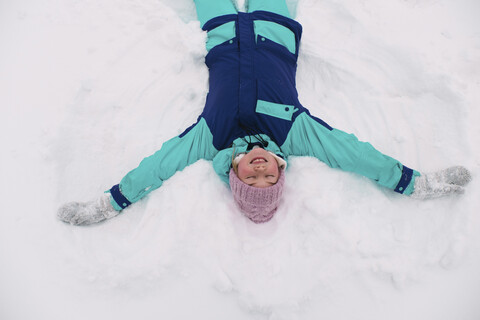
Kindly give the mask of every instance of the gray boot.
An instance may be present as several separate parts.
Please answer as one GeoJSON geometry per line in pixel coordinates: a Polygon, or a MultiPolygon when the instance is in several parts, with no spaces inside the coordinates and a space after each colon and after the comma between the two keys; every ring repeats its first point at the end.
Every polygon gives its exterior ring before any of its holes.
{"type": "Polygon", "coordinates": [[[437,172],[424,174],[415,179],[414,188],[414,192],[410,195],[414,198],[419,199],[426,199],[442,197],[442,196],[450,194],[460,194],[464,192],[464,186],[470,182],[472,178],[470,172],[465,167],[459,166],[454,166],[437,172]]]}
{"type": "Polygon", "coordinates": [[[60,207],[57,213],[57,217],[64,222],[74,225],[87,225],[100,222],[104,220],[112,218],[120,213],[114,209],[110,202],[110,194],[104,194],[98,199],[88,202],[73,202],[67,203],[60,207]]]}

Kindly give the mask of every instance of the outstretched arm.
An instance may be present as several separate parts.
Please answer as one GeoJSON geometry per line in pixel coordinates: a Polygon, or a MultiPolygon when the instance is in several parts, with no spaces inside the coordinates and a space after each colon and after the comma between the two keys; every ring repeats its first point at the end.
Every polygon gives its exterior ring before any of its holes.
{"type": "Polygon", "coordinates": [[[158,188],[169,178],[179,171],[201,159],[211,160],[218,151],[214,147],[212,143],[213,137],[204,119],[202,119],[179,136],[169,140],[162,145],[161,149],[154,154],[142,160],[138,167],[128,173],[121,181],[117,188],[116,185],[110,190],[113,200],[112,204],[118,209],[124,209],[131,203],[136,202],[152,191],[158,188]]]}
{"type": "Polygon", "coordinates": [[[332,128],[322,121],[311,116],[307,112],[297,117],[285,142],[281,149],[290,155],[309,156],[315,157],[332,167],[357,173],[372,179],[379,184],[402,194],[410,195],[415,198],[422,199],[435,198],[450,194],[463,193],[464,187],[472,180],[470,171],[461,166],[455,166],[437,172],[422,174],[405,166],[397,160],[383,154],[377,150],[369,143],[359,141],[354,135],[332,128]]]}
{"type": "Polygon", "coordinates": [[[297,117],[281,149],[290,155],[307,156],[312,156],[317,158],[331,167],[357,173],[367,177],[373,180],[379,184],[402,194],[411,194],[413,191],[415,178],[421,175],[418,172],[407,167],[398,161],[378,151],[369,143],[360,141],[352,134],[348,134],[340,130],[332,128],[320,120],[313,117],[307,113],[303,113],[297,117]]]}
{"type": "Polygon", "coordinates": [[[131,171],[122,179],[120,183],[112,187],[107,194],[96,200],[84,203],[74,202],[68,203],[60,208],[58,212],[59,219],[72,224],[81,225],[95,223],[116,216],[119,212],[161,186],[163,182],[189,165],[200,159],[212,160],[217,152],[212,143],[213,137],[204,119],[201,119],[179,136],[169,140],[162,145],[161,149],[152,155],[142,160],[138,167],[131,171]]]}

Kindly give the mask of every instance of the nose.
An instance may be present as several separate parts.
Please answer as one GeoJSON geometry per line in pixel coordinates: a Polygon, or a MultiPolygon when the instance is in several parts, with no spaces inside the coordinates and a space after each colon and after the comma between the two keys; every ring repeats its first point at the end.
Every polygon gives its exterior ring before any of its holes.
{"type": "Polygon", "coordinates": [[[262,171],[266,170],[266,164],[264,163],[260,163],[262,164],[258,164],[254,166],[254,170],[257,171],[262,171]]]}

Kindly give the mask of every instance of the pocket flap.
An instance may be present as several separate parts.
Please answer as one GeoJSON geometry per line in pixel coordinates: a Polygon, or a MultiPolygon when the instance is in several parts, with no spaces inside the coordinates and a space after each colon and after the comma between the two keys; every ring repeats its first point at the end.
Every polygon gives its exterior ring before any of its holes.
{"type": "Polygon", "coordinates": [[[291,121],[293,114],[299,110],[292,105],[279,104],[262,100],[257,100],[256,111],[258,113],[266,114],[267,115],[286,120],[291,121]]]}
{"type": "Polygon", "coordinates": [[[284,46],[290,52],[295,55],[296,51],[296,45],[295,34],[289,29],[281,25],[274,22],[258,20],[254,22],[255,38],[257,39],[259,35],[267,38],[279,44],[284,46]]]}

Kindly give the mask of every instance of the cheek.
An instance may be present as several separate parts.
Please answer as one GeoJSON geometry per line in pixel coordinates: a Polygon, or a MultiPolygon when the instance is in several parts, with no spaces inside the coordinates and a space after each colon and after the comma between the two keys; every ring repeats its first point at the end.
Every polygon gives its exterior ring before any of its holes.
{"type": "Polygon", "coordinates": [[[274,158],[273,158],[269,160],[270,164],[267,171],[270,174],[278,174],[279,172],[278,164],[274,158]]]}
{"type": "Polygon", "coordinates": [[[269,171],[270,174],[278,175],[279,173],[278,165],[274,165],[276,166],[272,166],[272,167],[269,171]]]}
{"type": "Polygon", "coordinates": [[[241,178],[245,177],[246,176],[250,173],[249,169],[247,165],[245,165],[245,162],[241,161],[240,161],[237,168],[238,173],[238,177],[241,178]]]}

